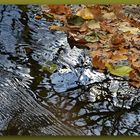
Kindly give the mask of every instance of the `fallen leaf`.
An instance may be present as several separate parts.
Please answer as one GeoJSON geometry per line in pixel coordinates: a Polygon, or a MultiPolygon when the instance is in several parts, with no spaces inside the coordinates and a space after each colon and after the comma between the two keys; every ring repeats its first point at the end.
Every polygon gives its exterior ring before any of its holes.
{"type": "Polygon", "coordinates": [[[92,58],[92,61],[93,67],[98,68],[100,70],[104,70],[105,68],[105,64],[102,59],[98,56],[96,54],[96,56],[92,58]]]}
{"type": "Polygon", "coordinates": [[[118,27],[118,31],[119,30],[123,32],[132,32],[130,33],[136,35],[140,34],[140,29],[135,27],[133,27],[127,22],[121,22],[118,27]]]}
{"type": "Polygon", "coordinates": [[[113,54],[111,58],[113,61],[125,60],[129,59],[128,58],[126,55],[117,53],[118,54],[113,54]]]}
{"type": "Polygon", "coordinates": [[[81,10],[77,11],[76,15],[81,17],[86,20],[90,20],[94,19],[94,15],[93,14],[89,8],[82,8],[84,9],[79,9],[81,10]]]}
{"type": "Polygon", "coordinates": [[[57,69],[57,65],[50,61],[47,62],[43,65],[41,70],[45,72],[54,73],[57,69]]]}
{"type": "Polygon", "coordinates": [[[123,36],[123,34],[116,33],[114,34],[113,35],[111,39],[111,43],[114,45],[118,45],[125,42],[125,40],[123,36]]]}
{"type": "Polygon", "coordinates": [[[43,18],[43,16],[41,15],[37,15],[36,14],[35,19],[39,20],[43,18]]]}
{"type": "Polygon", "coordinates": [[[113,26],[105,21],[101,22],[100,21],[100,26],[101,30],[106,31],[104,32],[114,33],[118,30],[115,28],[117,27],[113,26]]]}
{"type": "Polygon", "coordinates": [[[103,16],[104,19],[111,19],[112,20],[117,19],[117,18],[114,12],[110,12],[108,13],[104,13],[103,16]]]}
{"type": "Polygon", "coordinates": [[[129,74],[133,69],[131,67],[127,66],[115,66],[115,68],[112,64],[106,63],[105,65],[111,74],[118,76],[129,76],[129,74]]]}
{"type": "Polygon", "coordinates": [[[61,4],[57,5],[48,5],[48,7],[51,13],[54,13],[60,15],[71,15],[71,9],[67,6],[64,4],[61,4]]]}
{"type": "Polygon", "coordinates": [[[86,22],[83,24],[82,24],[80,29],[79,30],[81,33],[86,32],[88,32],[88,27],[86,22]]]}
{"type": "Polygon", "coordinates": [[[84,45],[86,46],[92,50],[96,50],[101,47],[101,44],[96,42],[94,43],[88,43],[84,45]]]}
{"type": "Polygon", "coordinates": [[[90,20],[92,21],[89,21],[87,25],[89,29],[93,30],[94,29],[100,28],[100,23],[94,20],[90,20]]]}
{"type": "Polygon", "coordinates": [[[67,23],[71,25],[78,25],[78,26],[83,24],[85,20],[81,17],[76,15],[72,15],[74,16],[70,16],[67,20],[67,23]]]}
{"type": "Polygon", "coordinates": [[[92,42],[93,43],[98,41],[100,39],[98,37],[89,35],[87,35],[83,38],[88,42],[92,42]]]}
{"type": "Polygon", "coordinates": [[[112,7],[111,8],[113,12],[114,12],[118,19],[124,19],[125,15],[124,16],[123,8],[121,4],[114,4],[110,6],[112,7]]]}
{"type": "Polygon", "coordinates": [[[89,7],[91,11],[94,16],[94,19],[97,21],[103,21],[101,8],[100,5],[96,5],[92,6],[89,6],[89,7]]]}
{"type": "Polygon", "coordinates": [[[61,26],[63,27],[55,25],[52,25],[48,27],[50,28],[48,29],[53,30],[66,32],[70,29],[66,27],[61,26]]]}
{"type": "Polygon", "coordinates": [[[135,71],[134,69],[133,71],[131,71],[129,75],[130,77],[130,82],[129,80],[130,85],[131,85],[137,88],[140,88],[140,73],[135,71]]]}

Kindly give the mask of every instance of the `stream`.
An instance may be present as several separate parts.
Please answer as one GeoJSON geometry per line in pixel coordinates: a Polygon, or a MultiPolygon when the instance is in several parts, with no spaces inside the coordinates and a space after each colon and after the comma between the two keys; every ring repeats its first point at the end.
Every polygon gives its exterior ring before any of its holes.
{"type": "Polygon", "coordinates": [[[127,79],[113,76],[107,73],[101,73],[97,71],[92,67],[89,55],[89,50],[85,48],[78,48],[75,46],[71,47],[67,39],[67,35],[63,32],[57,31],[50,31],[48,27],[53,24],[60,25],[60,21],[51,21],[44,18],[40,20],[35,19],[35,14],[40,13],[40,7],[36,5],[0,5],[0,135],[71,135],[85,135],[89,136],[112,135],[116,136],[120,135],[139,136],[140,132],[140,90],[129,86],[127,79]],[[47,65],[47,70],[43,70],[42,67],[47,65]],[[54,66],[54,70],[51,71],[52,66],[54,66]]]}

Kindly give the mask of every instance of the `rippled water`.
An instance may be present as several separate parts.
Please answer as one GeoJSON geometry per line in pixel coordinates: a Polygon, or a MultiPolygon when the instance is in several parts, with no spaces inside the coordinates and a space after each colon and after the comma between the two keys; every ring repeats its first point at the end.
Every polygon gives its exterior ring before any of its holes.
{"type": "Polygon", "coordinates": [[[71,48],[69,44],[65,33],[57,31],[51,31],[47,28],[53,24],[61,24],[57,21],[50,21],[46,19],[38,20],[34,18],[35,14],[40,12],[39,6],[33,5],[24,6],[8,5],[0,5],[0,66],[19,76],[33,93],[37,102],[48,109],[57,118],[64,124],[67,126],[71,126],[80,130],[87,135],[140,135],[140,90],[129,86],[126,79],[110,76],[112,75],[100,73],[94,70],[91,65],[88,50],[84,48],[82,49],[75,47],[75,46],[71,48]],[[52,62],[57,66],[57,70],[53,73],[41,71],[42,66],[47,62],[52,62]]]}

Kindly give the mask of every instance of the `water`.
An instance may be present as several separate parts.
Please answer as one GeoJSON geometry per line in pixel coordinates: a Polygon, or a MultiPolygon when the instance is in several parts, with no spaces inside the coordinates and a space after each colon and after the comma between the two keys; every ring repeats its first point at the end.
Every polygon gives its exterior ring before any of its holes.
{"type": "MultiPolygon", "coordinates": [[[[65,33],[57,31],[49,31],[48,26],[55,24],[62,24],[57,21],[50,21],[46,19],[36,20],[34,17],[36,13],[40,13],[40,7],[33,5],[18,6],[14,5],[0,5],[0,66],[1,66],[8,71],[13,73],[19,77],[32,92],[34,95],[34,100],[38,102],[42,107],[46,108],[61,122],[66,126],[70,126],[80,130],[87,135],[140,135],[140,106],[139,108],[140,100],[140,90],[129,86],[127,80],[117,77],[113,77],[108,74],[100,73],[94,70],[91,65],[87,48],[80,49],[76,47],[71,48],[69,44],[65,33]],[[56,65],[57,69],[53,73],[42,71],[42,67],[46,62],[50,62],[56,65]]],[[[42,131],[44,131],[45,127],[42,131]]]]}

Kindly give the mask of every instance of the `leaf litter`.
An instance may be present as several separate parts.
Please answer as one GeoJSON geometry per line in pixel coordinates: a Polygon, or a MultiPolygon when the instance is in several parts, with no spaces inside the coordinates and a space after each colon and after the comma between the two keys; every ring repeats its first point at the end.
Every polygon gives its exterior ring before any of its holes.
{"type": "MultiPolygon", "coordinates": [[[[123,5],[119,4],[115,5],[101,5],[97,4],[93,5],[85,5],[77,10],[76,12],[73,12],[68,5],[43,5],[42,8],[43,13],[48,14],[55,20],[60,20],[63,24],[62,26],[54,25],[50,26],[50,30],[58,30],[63,31],[68,33],[68,39],[75,43],[76,46],[81,45],[89,48],[93,67],[102,72],[108,71],[112,75],[124,77],[128,76],[130,85],[139,88],[140,86],[140,58],[139,60],[140,52],[140,24],[137,20],[130,18],[124,14],[123,5]]],[[[44,16],[43,15],[35,17],[39,20],[44,16]]]]}

